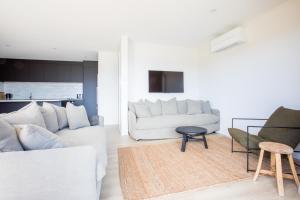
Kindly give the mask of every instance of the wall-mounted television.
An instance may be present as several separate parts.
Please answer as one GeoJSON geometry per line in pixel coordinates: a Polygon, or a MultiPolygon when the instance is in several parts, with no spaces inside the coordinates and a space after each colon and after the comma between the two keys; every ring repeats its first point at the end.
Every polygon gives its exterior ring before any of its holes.
{"type": "Polygon", "coordinates": [[[149,92],[152,93],[183,93],[184,91],[184,79],[183,72],[169,71],[149,71],[149,92]]]}

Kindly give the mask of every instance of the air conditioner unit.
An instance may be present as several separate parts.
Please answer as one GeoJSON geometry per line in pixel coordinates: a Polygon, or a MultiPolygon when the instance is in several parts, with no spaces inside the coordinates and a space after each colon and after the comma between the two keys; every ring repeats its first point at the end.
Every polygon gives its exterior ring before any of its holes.
{"type": "Polygon", "coordinates": [[[246,42],[246,40],[244,32],[242,27],[237,27],[228,32],[225,33],[217,37],[211,41],[211,52],[217,52],[233,46],[246,42]]]}

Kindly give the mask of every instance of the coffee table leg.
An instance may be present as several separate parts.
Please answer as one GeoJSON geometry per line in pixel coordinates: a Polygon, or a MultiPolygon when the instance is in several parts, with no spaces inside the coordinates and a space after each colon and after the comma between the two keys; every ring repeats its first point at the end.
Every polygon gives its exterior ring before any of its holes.
{"type": "Polygon", "coordinates": [[[185,152],[186,145],[187,139],[188,141],[187,135],[184,134],[182,140],[181,152],[185,152]]]}
{"type": "Polygon", "coordinates": [[[203,139],[205,148],[208,149],[207,141],[205,135],[202,136],[203,139]]]}

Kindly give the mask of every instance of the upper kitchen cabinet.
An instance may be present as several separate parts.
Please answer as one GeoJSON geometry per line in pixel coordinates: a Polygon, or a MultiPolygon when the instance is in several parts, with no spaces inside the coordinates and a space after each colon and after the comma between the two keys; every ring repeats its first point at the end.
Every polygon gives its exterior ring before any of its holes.
{"type": "Polygon", "coordinates": [[[0,59],[0,81],[5,81],[28,82],[83,82],[83,62],[61,61],[39,60],[33,60],[11,59],[0,59]]]}
{"type": "Polygon", "coordinates": [[[73,62],[71,65],[71,82],[83,82],[83,67],[82,63],[73,62]]]}
{"type": "Polygon", "coordinates": [[[26,62],[29,66],[29,79],[28,77],[27,82],[44,82],[45,80],[45,73],[44,66],[44,62],[39,60],[27,60],[26,62]]]}

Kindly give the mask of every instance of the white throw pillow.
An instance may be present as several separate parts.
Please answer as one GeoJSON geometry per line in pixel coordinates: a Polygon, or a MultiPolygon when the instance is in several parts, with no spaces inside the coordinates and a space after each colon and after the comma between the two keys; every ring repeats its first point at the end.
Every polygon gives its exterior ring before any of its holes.
{"type": "Polygon", "coordinates": [[[40,106],[35,102],[31,102],[30,104],[24,107],[17,111],[6,114],[1,116],[1,118],[5,120],[12,125],[23,124],[32,124],[40,126],[44,128],[46,128],[46,126],[42,115],[40,110],[40,106]]]}
{"type": "Polygon", "coordinates": [[[147,106],[144,104],[134,104],[135,111],[138,118],[144,118],[151,117],[151,113],[148,107],[149,106],[147,106]]]}
{"type": "Polygon", "coordinates": [[[186,100],[181,100],[183,101],[177,101],[177,105],[178,113],[181,114],[186,114],[187,112],[187,104],[186,100]]]}
{"type": "Polygon", "coordinates": [[[158,100],[155,102],[153,102],[146,100],[145,103],[148,107],[152,115],[153,116],[157,116],[162,114],[162,109],[161,102],[162,101],[158,100]]]}
{"type": "Polygon", "coordinates": [[[57,118],[59,129],[62,129],[68,127],[68,121],[66,112],[66,108],[64,107],[62,107],[51,104],[54,109],[56,112],[57,118]]]}
{"type": "Polygon", "coordinates": [[[200,101],[191,100],[187,100],[187,109],[188,107],[187,114],[193,115],[191,114],[201,114],[203,113],[202,108],[202,101],[198,100],[200,101]]]}
{"type": "Polygon", "coordinates": [[[128,110],[134,113],[136,113],[134,105],[137,104],[144,104],[143,100],[141,99],[137,102],[128,102],[128,110]]]}
{"type": "Polygon", "coordinates": [[[83,127],[90,126],[90,125],[86,111],[84,106],[82,105],[80,106],[76,106],[71,103],[68,102],[66,108],[66,110],[69,126],[70,129],[75,129],[83,127]]]}
{"type": "Polygon", "coordinates": [[[202,102],[202,109],[203,113],[208,114],[212,114],[211,106],[209,101],[206,101],[202,102]]]}
{"type": "Polygon", "coordinates": [[[178,113],[177,109],[177,105],[176,98],[173,98],[167,101],[161,101],[162,109],[162,114],[165,115],[174,115],[178,113]]]}
{"type": "Polygon", "coordinates": [[[4,120],[0,119],[0,151],[2,152],[19,151],[23,151],[23,149],[18,139],[15,128],[9,124],[9,123],[4,120]]]}
{"type": "Polygon", "coordinates": [[[24,126],[20,126],[20,128],[18,131],[18,136],[20,141],[22,145],[25,150],[40,150],[44,149],[61,148],[66,147],[66,146],[65,142],[56,135],[52,133],[46,129],[39,126],[33,125],[22,125],[24,126]]]}
{"type": "Polygon", "coordinates": [[[56,112],[52,105],[46,102],[44,102],[42,107],[41,108],[41,112],[43,116],[45,122],[46,128],[50,131],[54,133],[58,131],[59,129],[58,121],[56,112]]]}

